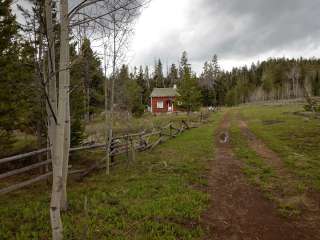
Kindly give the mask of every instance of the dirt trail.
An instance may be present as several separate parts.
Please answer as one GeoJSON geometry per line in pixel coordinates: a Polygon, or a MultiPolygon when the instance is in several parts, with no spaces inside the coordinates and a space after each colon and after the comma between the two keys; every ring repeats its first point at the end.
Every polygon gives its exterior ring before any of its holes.
{"type": "Polygon", "coordinates": [[[257,138],[249,129],[246,122],[243,120],[238,116],[238,120],[240,129],[242,133],[248,140],[249,146],[254,150],[262,157],[273,167],[274,167],[279,174],[284,174],[289,175],[284,166],[283,162],[279,156],[265,145],[264,142],[257,138]]]}
{"type": "Polygon", "coordinates": [[[260,139],[249,129],[247,123],[238,115],[237,117],[240,129],[243,135],[247,138],[249,146],[252,149],[260,156],[264,159],[265,162],[273,168],[277,175],[277,176],[281,177],[282,192],[278,190],[277,194],[279,199],[282,199],[282,201],[290,201],[290,198],[296,201],[296,205],[300,207],[302,212],[299,217],[300,218],[295,220],[295,224],[300,228],[309,229],[308,231],[317,234],[320,240],[320,194],[311,190],[312,189],[307,189],[303,194],[299,193],[299,189],[293,189],[298,187],[300,181],[297,177],[287,170],[281,158],[272,150],[260,139]]]}
{"type": "Polygon", "coordinates": [[[227,133],[230,125],[229,115],[225,114],[224,118],[219,127],[216,142],[217,150],[215,160],[211,162],[211,168],[209,176],[209,185],[208,190],[211,197],[211,201],[208,211],[202,216],[202,220],[208,231],[208,234],[205,239],[230,240],[256,240],[260,239],[269,240],[274,240],[317,239],[318,236],[313,236],[307,232],[301,231],[292,223],[278,215],[276,208],[272,202],[265,199],[260,191],[248,183],[241,170],[242,163],[234,157],[230,143],[221,141],[221,134],[227,133]]]}

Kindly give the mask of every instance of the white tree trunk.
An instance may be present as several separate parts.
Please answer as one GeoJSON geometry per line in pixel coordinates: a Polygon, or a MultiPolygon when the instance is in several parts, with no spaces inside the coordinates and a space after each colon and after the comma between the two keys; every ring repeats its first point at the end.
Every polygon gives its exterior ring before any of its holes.
{"type": "Polygon", "coordinates": [[[64,143],[64,156],[62,173],[63,181],[63,186],[61,200],[61,209],[65,211],[68,209],[67,192],[68,169],[69,158],[70,142],[71,119],[70,118],[70,109],[69,94],[68,94],[66,106],[66,116],[65,127],[64,132],[65,130],[64,143]]]}
{"type": "Polygon", "coordinates": [[[106,153],[106,174],[109,174],[109,163],[110,159],[109,152],[110,148],[109,147],[109,130],[110,126],[109,124],[110,120],[109,118],[108,101],[108,81],[106,76],[105,79],[105,93],[105,122],[106,126],[105,133],[106,144],[107,148],[106,153]]]}
{"type": "Polygon", "coordinates": [[[68,21],[68,0],[60,0],[60,27],[61,25],[60,34],[60,48],[59,81],[59,93],[58,104],[57,121],[55,145],[53,156],[53,173],[52,194],[50,206],[50,212],[52,232],[52,236],[53,240],[61,240],[63,237],[63,229],[60,212],[61,210],[61,199],[64,186],[64,174],[67,174],[67,168],[65,173],[63,170],[63,166],[65,166],[65,160],[68,156],[65,145],[67,137],[66,138],[67,115],[69,100],[69,44],[68,21]]]}
{"type": "Polygon", "coordinates": [[[51,157],[53,157],[53,149],[55,146],[55,137],[56,125],[54,117],[57,113],[57,92],[56,87],[57,87],[56,83],[57,83],[55,71],[56,71],[55,60],[55,45],[54,32],[52,20],[52,0],[45,0],[45,5],[46,25],[48,46],[47,59],[47,71],[48,87],[47,92],[48,90],[49,103],[47,103],[48,123],[48,132],[49,146],[51,149],[51,157]],[[48,105],[50,104],[52,109],[48,105]]]}
{"type": "MultiPolygon", "coordinates": [[[[64,91],[66,95],[65,110],[64,133],[64,149],[62,174],[63,180],[62,182],[63,186],[61,200],[61,209],[63,210],[67,210],[68,206],[67,197],[67,189],[68,167],[69,160],[70,140],[71,128],[70,105],[70,96],[69,92],[70,88],[70,74],[69,65],[70,61],[69,44],[69,42],[68,19],[65,19],[64,23],[67,24],[63,27],[65,27],[65,32],[63,36],[65,39],[64,43],[64,47],[65,51],[63,68],[65,72],[65,78],[66,88],[64,91]]],[[[66,6],[66,13],[67,15],[68,6],[66,6]]],[[[68,2],[67,0],[65,1],[68,2]]]]}
{"type": "Polygon", "coordinates": [[[60,214],[60,201],[56,201],[60,199],[59,193],[60,183],[62,179],[59,173],[59,160],[55,157],[57,157],[56,150],[56,134],[57,126],[53,115],[57,116],[57,93],[56,86],[55,63],[54,34],[53,30],[52,15],[52,0],[45,0],[45,5],[46,25],[48,41],[48,68],[47,66],[48,74],[48,89],[49,103],[47,103],[48,119],[48,132],[49,146],[51,149],[51,155],[53,171],[53,179],[51,200],[50,207],[50,216],[52,231],[52,235],[54,240],[58,239],[62,239],[62,224],[60,214]]]}

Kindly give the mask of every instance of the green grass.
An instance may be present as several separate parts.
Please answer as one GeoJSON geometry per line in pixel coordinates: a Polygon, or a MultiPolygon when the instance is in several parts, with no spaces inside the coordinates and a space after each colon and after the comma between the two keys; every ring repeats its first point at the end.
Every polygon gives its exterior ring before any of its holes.
{"type": "Polygon", "coordinates": [[[240,130],[237,126],[235,121],[233,121],[230,130],[230,137],[234,152],[238,160],[243,160],[244,164],[243,171],[250,181],[252,183],[258,186],[268,195],[268,197],[272,198],[271,192],[272,186],[276,177],[275,173],[272,168],[265,163],[264,159],[260,157],[257,153],[248,146],[248,143],[244,136],[242,135],[240,130]]]}
{"type": "Polygon", "coordinates": [[[302,203],[304,199],[303,193],[304,189],[300,187],[299,182],[294,181],[286,176],[279,176],[271,166],[267,164],[265,159],[258,155],[254,150],[249,147],[247,139],[242,135],[240,130],[233,121],[230,132],[231,143],[236,157],[244,162],[243,172],[248,179],[250,183],[256,185],[263,193],[265,197],[276,203],[278,210],[281,215],[287,217],[300,215],[302,208],[302,203]]]}
{"type": "Polygon", "coordinates": [[[249,124],[249,128],[273,150],[280,156],[288,173],[284,174],[273,169],[268,164],[267,160],[258,155],[254,150],[249,147],[247,139],[242,135],[240,130],[235,121],[233,123],[231,129],[231,138],[235,153],[237,157],[245,162],[244,172],[251,182],[257,185],[266,195],[270,199],[276,203],[281,214],[285,216],[296,216],[313,206],[313,202],[310,206],[310,200],[305,193],[312,189],[319,192],[319,186],[320,168],[319,164],[320,160],[319,156],[320,138],[313,133],[320,130],[319,120],[313,119],[306,119],[293,113],[303,110],[301,105],[273,106],[251,105],[248,106],[236,108],[235,112],[243,116],[249,124]]]}
{"type": "Polygon", "coordinates": [[[249,128],[269,146],[273,150],[279,154],[288,169],[301,179],[301,182],[305,185],[319,191],[320,187],[320,120],[318,119],[304,117],[292,114],[297,111],[303,111],[303,105],[289,105],[287,106],[255,106],[245,107],[240,109],[241,114],[245,117],[249,124],[249,128]],[[279,123],[271,124],[266,124],[266,121],[271,121],[275,120],[279,123]]]}
{"type": "MultiPolygon", "coordinates": [[[[186,132],[174,139],[170,140],[151,151],[137,154],[137,160],[127,169],[124,163],[111,170],[111,176],[105,176],[103,172],[97,173],[81,183],[71,182],[69,189],[70,210],[63,215],[65,239],[200,239],[204,231],[198,223],[201,213],[206,209],[208,202],[208,195],[201,190],[201,186],[207,185],[204,173],[208,163],[214,156],[213,135],[221,114],[214,114],[214,122],[186,132]],[[84,200],[86,196],[88,200],[88,212],[84,212],[84,200]]],[[[0,239],[50,239],[49,210],[49,190],[45,185],[40,184],[32,188],[28,189],[0,198],[0,239]]]]}

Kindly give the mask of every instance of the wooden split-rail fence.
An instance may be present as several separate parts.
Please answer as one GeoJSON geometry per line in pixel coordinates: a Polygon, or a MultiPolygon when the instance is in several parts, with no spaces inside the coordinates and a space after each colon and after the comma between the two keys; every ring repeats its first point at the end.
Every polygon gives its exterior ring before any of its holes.
{"type": "MultiPolygon", "coordinates": [[[[111,166],[116,164],[115,157],[122,154],[126,154],[131,161],[135,159],[135,151],[143,151],[154,148],[159,144],[169,139],[177,136],[188,129],[198,127],[200,123],[207,122],[209,114],[202,114],[201,112],[200,121],[196,122],[189,122],[182,120],[179,122],[171,122],[165,126],[148,132],[144,131],[133,134],[128,134],[121,136],[117,136],[113,138],[109,151],[109,155],[111,159],[111,166]]],[[[33,176],[29,179],[21,182],[10,185],[0,189],[0,196],[17,190],[43,180],[47,180],[52,174],[52,170],[49,170],[51,165],[51,159],[47,159],[47,160],[30,164],[30,165],[0,173],[0,181],[7,178],[17,175],[24,174],[32,170],[46,167],[46,172],[38,176],[33,176]]],[[[15,162],[42,154],[48,153],[50,149],[45,148],[39,150],[0,159],[0,170],[2,164],[5,164],[15,162]]],[[[106,167],[106,162],[100,161],[85,169],[80,169],[76,170],[72,168],[68,170],[69,175],[79,174],[81,179],[93,171],[99,169],[106,167]]],[[[88,150],[102,148],[107,148],[105,143],[101,144],[92,144],[78,147],[70,148],[70,153],[78,151],[88,150]]]]}

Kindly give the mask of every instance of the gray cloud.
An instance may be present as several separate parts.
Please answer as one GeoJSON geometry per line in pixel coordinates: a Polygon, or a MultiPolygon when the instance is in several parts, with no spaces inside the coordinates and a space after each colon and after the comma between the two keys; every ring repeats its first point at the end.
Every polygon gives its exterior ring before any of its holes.
{"type": "Polygon", "coordinates": [[[304,48],[309,48],[316,47],[320,39],[320,22],[318,18],[320,11],[320,1],[316,0],[207,0],[198,0],[196,1],[188,1],[189,5],[188,10],[185,15],[187,20],[181,31],[159,36],[158,42],[153,46],[149,47],[139,58],[139,60],[149,62],[156,57],[164,57],[175,62],[182,50],[187,50],[192,61],[197,62],[203,62],[216,52],[221,58],[232,59],[252,58],[273,51],[287,50],[287,52],[294,51],[303,53],[304,48]]]}
{"type": "MultiPolygon", "coordinates": [[[[319,19],[320,7],[320,0],[195,0],[173,0],[185,5],[183,26],[181,26],[177,29],[173,28],[172,31],[166,31],[160,30],[153,38],[152,44],[147,44],[137,52],[133,49],[134,55],[132,64],[153,64],[156,58],[160,58],[166,63],[177,62],[183,50],[188,51],[192,63],[199,66],[206,60],[210,58],[213,54],[217,53],[221,59],[226,59],[236,61],[246,59],[256,59],[258,56],[271,54],[283,51],[287,53],[301,54],[303,56],[306,50],[310,53],[319,54],[320,44],[320,23],[319,19]]],[[[160,18],[152,19],[153,22],[162,21],[167,17],[164,11],[160,18]]],[[[170,1],[158,0],[154,0],[168,5],[170,1]]],[[[78,0],[70,0],[70,7],[74,5],[78,0]]],[[[150,29],[145,29],[143,35],[147,35],[150,29]]],[[[25,0],[20,0],[19,4],[25,4],[25,0]]],[[[177,19],[166,19],[173,22],[177,19]]],[[[19,21],[21,17],[19,13],[19,21]]]]}

